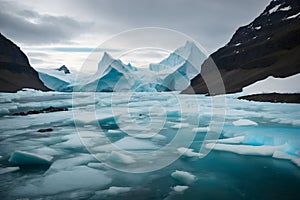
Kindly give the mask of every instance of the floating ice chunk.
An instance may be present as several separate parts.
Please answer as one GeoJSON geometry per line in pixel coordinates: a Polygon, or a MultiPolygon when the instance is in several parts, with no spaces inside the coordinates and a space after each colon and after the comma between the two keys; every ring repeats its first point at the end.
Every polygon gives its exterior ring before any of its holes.
{"type": "Polygon", "coordinates": [[[121,164],[128,164],[135,163],[135,161],[131,156],[127,155],[124,154],[116,151],[113,151],[113,153],[112,151],[108,157],[108,159],[109,161],[121,164]]]}
{"type": "Polygon", "coordinates": [[[109,189],[97,192],[96,191],[96,195],[117,195],[121,193],[125,193],[130,191],[131,189],[131,187],[121,187],[111,186],[109,189]]]}
{"type": "Polygon", "coordinates": [[[191,126],[187,123],[176,123],[175,125],[171,126],[171,128],[176,129],[185,128],[191,126]]]}
{"type": "Polygon", "coordinates": [[[176,150],[182,155],[188,157],[199,157],[203,156],[203,154],[192,151],[194,150],[192,149],[187,148],[181,147],[176,150]]]}
{"type": "Polygon", "coordinates": [[[37,179],[33,183],[17,189],[16,193],[25,194],[44,195],[57,194],[63,192],[71,191],[79,189],[81,190],[100,189],[107,185],[111,183],[112,179],[106,176],[102,171],[90,168],[86,166],[79,166],[73,168],[70,170],[65,170],[50,174],[37,179]]]}
{"type": "Polygon", "coordinates": [[[255,122],[247,119],[239,119],[239,120],[232,122],[234,126],[254,126],[259,125],[255,122]]]}
{"type": "Polygon", "coordinates": [[[16,171],[20,169],[19,167],[10,167],[2,168],[1,166],[0,171],[0,175],[3,174],[12,172],[16,171]]]}
{"type": "Polygon", "coordinates": [[[52,157],[50,156],[44,156],[28,152],[22,151],[16,151],[10,156],[9,161],[11,163],[17,165],[50,165],[51,163],[52,157]]]}
{"type": "Polygon", "coordinates": [[[244,145],[240,145],[222,144],[218,144],[210,143],[205,145],[206,148],[215,150],[224,151],[230,152],[243,155],[251,155],[268,156],[272,156],[277,149],[281,147],[279,146],[258,146],[244,145]]]}
{"type": "Polygon", "coordinates": [[[178,193],[182,193],[190,187],[186,186],[177,185],[177,186],[172,187],[172,189],[173,191],[178,193]]]}
{"type": "Polygon", "coordinates": [[[211,129],[208,127],[196,127],[198,128],[193,128],[192,131],[195,132],[207,132],[211,129]]]}
{"type": "Polygon", "coordinates": [[[190,185],[195,182],[197,178],[193,174],[189,173],[190,172],[176,170],[176,171],[171,174],[172,177],[178,181],[184,184],[190,185]]]}

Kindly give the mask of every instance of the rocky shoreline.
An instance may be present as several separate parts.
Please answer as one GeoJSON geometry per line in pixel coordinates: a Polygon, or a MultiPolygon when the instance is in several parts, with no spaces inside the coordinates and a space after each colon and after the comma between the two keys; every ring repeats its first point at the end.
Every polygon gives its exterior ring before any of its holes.
{"type": "Polygon", "coordinates": [[[263,102],[282,103],[300,103],[300,93],[266,93],[262,94],[257,94],[249,95],[238,97],[238,99],[253,101],[263,102]]]}

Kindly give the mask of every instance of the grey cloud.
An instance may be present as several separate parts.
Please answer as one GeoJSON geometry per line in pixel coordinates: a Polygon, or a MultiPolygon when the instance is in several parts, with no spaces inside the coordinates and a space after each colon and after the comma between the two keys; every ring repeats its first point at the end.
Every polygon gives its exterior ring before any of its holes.
{"type": "Polygon", "coordinates": [[[13,7],[10,3],[6,2],[2,2],[2,8],[0,12],[0,26],[1,32],[8,36],[14,40],[23,43],[31,45],[42,44],[53,44],[62,42],[66,43],[70,42],[72,38],[76,37],[83,33],[83,29],[89,26],[89,22],[82,22],[66,16],[56,16],[44,15],[37,13],[39,12],[19,8],[17,5],[13,7]]]}
{"type": "MultiPolygon", "coordinates": [[[[192,37],[202,44],[209,52],[213,51],[227,43],[237,28],[248,23],[261,13],[270,0],[251,0],[251,4],[248,0],[175,0],[125,0],[113,0],[109,1],[105,0],[66,0],[38,1],[30,0],[28,5],[33,7],[33,9],[40,9],[48,6],[49,13],[54,13],[56,16],[44,15],[38,14],[37,10],[19,9],[13,9],[11,6],[0,11],[0,27],[2,31],[24,42],[41,43],[54,43],[70,41],[81,34],[85,34],[94,37],[100,34],[112,35],[129,29],[136,28],[153,26],[174,29],[184,33],[192,37]],[[66,14],[65,17],[57,17],[58,12],[66,14]],[[38,19],[38,24],[32,23],[33,19],[38,19]],[[84,21],[87,19],[93,23],[88,24],[84,21]],[[77,16],[76,19],[67,16],[77,16]],[[81,21],[77,19],[86,19],[81,21]]],[[[20,7],[21,3],[15,2],[20,7]]]]}
{"type": "Polygon", "coordinates": [[[170,0],[158,1],[154,0],[150,1],[146,0],[131,0],[125,1],[121,0],[103,1],[92,0],[87,3],[81,0],[77,0],[75,4],[82,9],[88,11],[87,15],[98,16],[109,21],[122,29],[149,26],[157,26],[174,29],[190,35],[205,46],[209,50],[215,49],[228,42],[233,33],[239,26],[247,24],[255,18],[271,0],[252,0],[250,4],[248,0],[212,0],[208,1],[200,0],[170,0]]]}

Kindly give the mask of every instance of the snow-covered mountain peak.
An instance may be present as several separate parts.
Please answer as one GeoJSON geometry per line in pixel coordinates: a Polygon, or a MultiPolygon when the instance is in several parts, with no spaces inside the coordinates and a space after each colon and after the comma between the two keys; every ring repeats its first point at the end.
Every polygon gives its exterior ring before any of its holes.
{"type": "Polygon", "coordinates": [[[177,49],[173,52],[166,58],[159,63],[155,64],[150,64],[148,68],[152,71],[156,71],[157,72],[170,69],[176,69],[188,61],[189,62],[193,65],[197,66],[197,67],[201,65],[201,64],[205,58],[205,56],[199,49],[192,41],[187,41],[184,46],[181,47],[177,49]],[[198,61],[200,61],[195,63],[196,59],[198,61]]]}

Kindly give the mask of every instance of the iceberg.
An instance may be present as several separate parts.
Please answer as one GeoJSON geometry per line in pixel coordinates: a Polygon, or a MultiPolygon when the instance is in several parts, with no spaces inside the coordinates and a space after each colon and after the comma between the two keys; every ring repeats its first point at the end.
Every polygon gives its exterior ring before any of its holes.
{"type": "Polygon", "coordinates": [[[75,75],[72,73],[66,73],[63,71],[59,71],[56,69],[36,69],[38,73],[39,77],[44,84],[49,88],[56,91],[67,92],[71,92],[73,89],[74,88],[70,85],[74,82],[75,78],[75,75]]]}
{"type": "Polygon", "coordinates": [[[72,73],[65,73],[64,70],[59,71],[56,69],[38,69],[40,79],[43,81],[46,86],[54,90],[66,92],[71,91],[98,92],[121,92],[125,91],[146,92],[183,91],[190,83],[191,79],[200,73],[201,65],[206,58],[206,57],[193,42],[187,41],[184,46],[177,49],[166,58],[159,63],[155,64],[150,64],[148,68],[139,68],[135,67],[130,64],[125,64],[119,59],[114,58],[105,51],[102,58],[98,64],[98,68],[94,75],[78,74],[76,81],[72,73]]]}
{"type": "Polygon", "coordinates": [[[105,52],[101,60],[98,65],[98,69],[97,72],[86,80],[80,80],[84,83],[79,82],[79,86],[75,87],[80,91],[99,92],[112,92],[127,91],[131,91],[131,89],[135,84],[135,80],[137,80],[133,72],[138,70],[130,64],[128,65],[124,64],[121,60],[112,58],[109,54],[105,52]],[[85,82],[88,80],[87,84],[85,82]]]}

